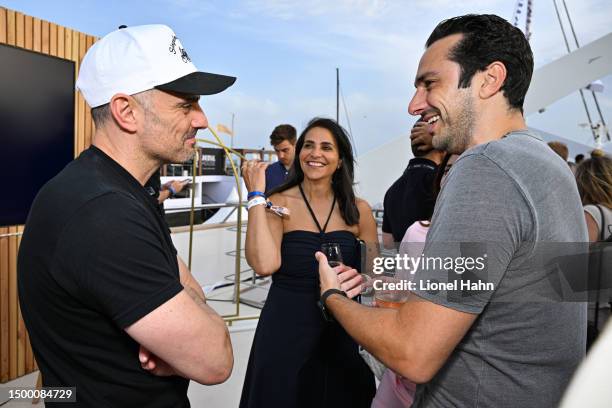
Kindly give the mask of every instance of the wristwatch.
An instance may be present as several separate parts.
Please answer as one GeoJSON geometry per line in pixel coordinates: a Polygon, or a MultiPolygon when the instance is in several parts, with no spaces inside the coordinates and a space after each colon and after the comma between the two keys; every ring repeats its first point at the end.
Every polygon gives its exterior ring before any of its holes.
{"type": "Polygon", "coordinates": [[[326,304],[327,299],[330,295],[334,294],[338,294],[347,297],[346,293],[338,289],[328,289],[321,295],[320,299],[317,304],[321,311],[323,316],[324,320],[328,322],[332,322],[334,321],[332,313],[327,309],[326,304]]]}

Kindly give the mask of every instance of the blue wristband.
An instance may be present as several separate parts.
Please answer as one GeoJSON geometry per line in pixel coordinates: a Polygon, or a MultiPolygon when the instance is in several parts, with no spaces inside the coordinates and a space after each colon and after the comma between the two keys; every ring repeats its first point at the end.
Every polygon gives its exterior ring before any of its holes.
{"type": "Polygon", "coordinates": [[[251,191],[253,192],[249,192],[247,196],[247,200],[249,200],[254,197],[259,196],[264,198],[265,199],[266,197],[264,193],[259,191],[251,191]]]}
{"type": "Polygon", "coordinates": [[[167,189],[168,189],[170,193],[170,197],[174,197],[175,196],[177,192],[176,191],[172,186],[173,185],[169,185],[167,189]]]}

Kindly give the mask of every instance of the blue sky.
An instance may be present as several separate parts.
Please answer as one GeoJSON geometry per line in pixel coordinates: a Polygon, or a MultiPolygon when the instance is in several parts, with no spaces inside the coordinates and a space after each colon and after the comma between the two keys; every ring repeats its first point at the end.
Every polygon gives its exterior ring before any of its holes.
{"type": "MultiPolygon", "coordinates": [[[[407,134],[415,119],[407,114],[407,105],[412,95],[414,74],[426,39],[436,24],[444,18],[467,13],[495,13],[511,21],[517,0],[430,0],[426,1],[362,0],[260,0],[208,1],[186,0],[111,1],[85,0],[22,1],[1,1],[3,6],[96,36],[102,36],[123,24],[130,25],[163,23],[173,27],[199,70],[238,76],[236,84],[223,94],[202,98],[202,104],[212,126],[221,123],[230,126],[232,113],[235,113],[235,145],[242,147],[268,147],[268,136],[275,125],[289,122],[301,130],[313,116],[335,117],[335,68],[340,67],[341,85],[357,150],[362,153],[384,142],[407,134]]],[[[577,126],[587,120],[579,96],[575,93],[548,107],[545,113],[528,116],[528,124],[546,131],[588,143],[592,140],[590,131],[577,126]]],[[[531,44],[534,51],[536,68],[564,55],[566,51],[552,1],[534,0],[531,44]]],[[[612,2],[608,0],[566,0],[579,40],[584,45],[610,32],[612,25],[612,2]]],[[[605,119],[612,125],[612,75],[602,79],[607,91],[598,95],[605,119]]],[[[348,128],[346,115],[341,107],[340,122],[348,128]]],[[[596,117],[589,94],[587,99],[596,117]]]]}

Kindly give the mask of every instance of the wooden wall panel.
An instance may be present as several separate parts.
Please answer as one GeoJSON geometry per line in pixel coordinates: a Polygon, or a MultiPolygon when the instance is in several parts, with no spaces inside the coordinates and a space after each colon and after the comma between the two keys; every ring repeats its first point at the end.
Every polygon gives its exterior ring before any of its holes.
{"type": "Polygon", "coordinates": [[[65,54],[65,28],[58,25],[57,30],[57,56],[60,57],[64,58],[65,54]]]}
{"type": "Polygon", "coordinates": [[[49,26],[49,22],[45,21],[42,21],[41,38],[41,49],[42,53],[47,54],[49,54],[50,43],[49,26]]]}
{"type": "MultiPolygon", "coordinates": [[[[18,377],[36,370],[37,366],[30,344],[28,334],[21,316],[17,294],[17,255],[23,226],[0,227],[0,383],[4,383],[18,377]]],[[[75,79],[78,72],[80,61],[97,38],[89,35],[2,7],[0,7],[0,44],[6,44],[75,61],[75,79]]],[[[80,93],[75,93],[75,116],[74,123],[75,135],[74,140],[75,148],[74,152],[75,156],[91,144],[94,128],[89,109],[80,93]]]]}
{"type": "Polygon", "coordinates": [[[50,36],[50,46],[49,51],[50,55],[55,56],[57,56],[58,36],[58,26],[54,24],[51,24],[50,27],[49,38],[50,36]]]}
{"type": "MultiPolygon", "coordinates": [[[[18,335],[17,331],[19,322],[18,317],[17,279],[16,267],[17,253],[17,240],[15,235],[8,238],[8,249],[9,265],[8,274],[9,296],[9,356],[9,374],[11,378],[16,378],[18,373],[17,369],[18,365],[17,353],[18,335]]],[[[13,226],[9,228],[9,234],[15,234],[17,231],[17,227],[13,226]]]]}
{"type": "MultiPolygon", "coordinates": [[[[83,98],[81,94],[77,92],[76,96],[75,115],[76,116],[75,127],[75,134],[81,135],[81,137],[77,138],[75,145],[75,157],[81,150],[82,152],[84,144],[83,125],[84,121],[83,108],[83,98]]],[[[80,33],[73,31],[72,40],[72,50],[71,59],[78,62],[75,65],[75,72],[79,73],[78,72],[80,68],[79,51],[80,33]]]]}
{"type": "Polygon", "coordinates": [[[0,7],[0,43],[7,43],[7,31],[8,33],[7,24],[7,10],[3,8],[0,7]]]}
{"type": "Polygon", "coordinates": [[[65,31],[65,43],[64,54],[59,56],[67,59],[72,60],[72,36],[73,30],[66,28],[65,31]]]}
{"type": "Polygon", "coordinates": [[[33,47],[33,18],[30,16],[25,16],[25,43],[24,48],[28,49],[32,49],[33,47]]]}
{"type": "MultiPolygon", "coordinates": [[[[9,290],[8,279],[9,261],[8,238],[0,238],[0,382],[3,383],[9,380],[9,319],[9,290]]],[[[0,235],[8,234],[9,228],[0,228],[0,235]]]]}
{"type": "MultiPolygon", "coordinates": [[[[85,117],[86,123],[85,127],[84,144],[84,149],[88,148],[91,144],[93,136],[95,130],[92,118],[89,107],[86,104],[86,113],[85,117]]],[[[92,46],[96,39],[94,36],[86,35],[86,42],[85,49],[89,49],[92,46]]]]}
{"type": "Polygon", "coordinates": [[[11,10],[7,10],[7,30],[6,32],[7,44],[11,45],[15,45],[16,29],[16,19],[15,12],[11,10]]]}
{"type": "Polygon", "coordinates": [[[15,24],[16,38],[15,42],[16,46],[20,47],[24,47],[25,45],[25,16],[21,13],[15,13],[15,17],[16,21],[15,24]]]}
{"type": "MultiPolygon", "coordinates": [[[[25,324],[22,317],[20,305],[18,303],[18,316],[17,339],[17,376],[19,377],[26,374],[26,350],[30,347],[29,343],[26,343],[26,332],[25,324]]],[[[17,258],[19,245],[21,241],[21,234],[15,237],[16,242],[14,255],[16,261],[17,258]]],[[[21,233],[23,232],[23,226],[17,226],[16,232],[21,233]]],[[[15,277],[16,275],[16,268],[17,262],[15,262],[15,277]]]]}
{"type": "Polygon", "coordinates": [[[42,34],[42,22],[41,20],[37,18],[33,18],[33,46],[32,50],[37,52],[41,52],[42,34]]]}

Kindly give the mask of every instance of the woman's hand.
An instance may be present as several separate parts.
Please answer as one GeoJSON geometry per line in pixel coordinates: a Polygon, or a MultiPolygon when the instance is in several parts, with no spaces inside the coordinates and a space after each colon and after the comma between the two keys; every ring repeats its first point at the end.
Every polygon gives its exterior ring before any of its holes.
{"type": "Polygon", "coordinates": [[[269,163],[258,161],[260,160],[249,160],[244,162],[241,169],[243,178],[248,191],[250,192],[255,191],[265,192],[266,184],[265,173],[267,166],[268,168],[269,163]]]}

